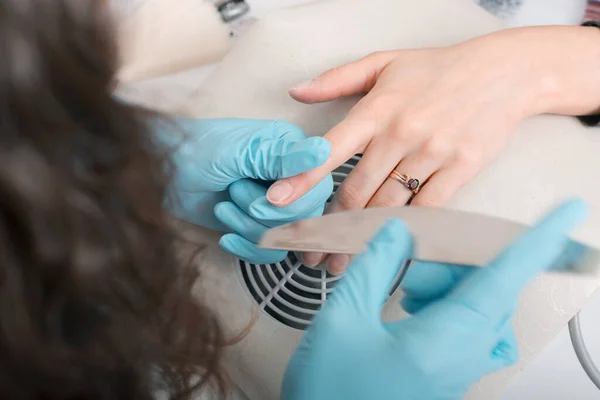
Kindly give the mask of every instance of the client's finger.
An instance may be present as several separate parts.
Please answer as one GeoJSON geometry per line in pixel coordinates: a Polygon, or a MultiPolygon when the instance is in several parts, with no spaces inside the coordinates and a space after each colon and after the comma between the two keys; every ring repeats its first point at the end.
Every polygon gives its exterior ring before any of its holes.
{"type": "Polygon", "coordinates": [[[229,188],[229,192],[232,200],[240,209],[253,218],[266,226],[271,227],[303,219],[320,216],[324,212],[324,207],[333,190],[333,178],[329,175],[320,182],[310,191],[305,195],[290,205],[285,207],[277,207],[270,204],[266,199],[267,188],[260,182],[249,180],[241,180],[233,183],[229,188]]]}
{"type": "MultiPolygon", "coordinates": [[[[285,207],[277,207],[270,204],[265,196],[259,198],[250,204],[247,211],[249,215],[258,220],[271,227],[304,219],[316,217],[323,214],[327,200],[330,197],[333,190],[333,180],[330,173],[312,189],[303,196],[293,203],[285,207]]],[[[232,199],[235,199],[232,191],[232,199]]]]}
{"type": "Polygon", "coordinates": [[[335,212],[365,208],[369,202],[387,178],[389,174],[406,154],[410,149],[404,144],[393,143],[388,140],[375,138],[368,146],[365,150],[364,155],[337,190],[332,203],[328,211],[335,212]]]}
{"type": "Polygon", "coordinates": [[[484,164],[477,160],[473,159],[468,161],[464,161],[460,163],[453,163],[441,168],[431,176],[426,185],[423,185],[421,189],[411,202],[411,206],[436,207],[441,206],[448,202],[455,193],[464,185],[473,179],[481,170],[484,164]]]}
{"type": "MultiPolygon", "coordinates": [[[[404,146],[384,139],[379,141],[376,137],[367,147],[362,158],[337,190],[331,205],[327,211],[331,213],[364,208],[386,179],[392,169],[397,165],[399,161],[408,150],[408,146],[404,146]]],[[[327,263],[329,272],[333,275],[343,274],[350,262],[350,256],[342,254],[334,254],[329,256],[327,263]]],[[[316,262],[317,258],[313,256],[316,262]]]]}
{"type": "MultiPolygon", "coordinates": [[[[439,150],[425,152],[418,150],[406,156],[393,170],[396,174],[388,177],[368,204],[368,207],[395,207],[405,205],[413,195],[413,189],[422,187],[432,174],[433,174],[442,166],[447,156],[446,152],[440,148],[439,150]]],[[[392,171],[390,169],[388,176],[392,171]]]]}
{"type": "Polygon", "coordinates": [[[329,101],[341,97],[367,92],[374,86],[380,73],[396,56],[398,52],[392,51],[373,53],[359,60],[327,71],[315,79],[302,83],[291,89],[289,92],[292,97],[297,100],[304,103],[313,103],[329,101]]]}
{"type": "MultiPolygon", "coordinates": [[[[385,174],[383,183],[372,199],[367,203],[368,207],[379,207],[404,206],[414,193],[406,186],[410,184],[408,178],[404,184],[392,178],[388,178],[389,171],[385,174]]],[[[406,160],[401,161],[398,165],[395,170],[400,171],[410,177],[422,176],[427,177],[438,167],[438,160],[419,157],[409,155],[406,160]]],[[[329,271],[334,275],[342,274],[349,264],[350,258],[346,255],[335,254],[330,256],[327,262],[329,271]]]]}
{"type": "Polygon", "coordinates": [[[268,189],[267,198],[271,204],[281,207],[289,205],[304,195],[336,168],[356,154],[362,152],[375,132],[376,123],[373,119],[372,115],[357,104],[343,121],[338,124],[323,137],[331,143],[331,152],[327,161],[317,168],[299,175],[279,180],[268,189]]]}

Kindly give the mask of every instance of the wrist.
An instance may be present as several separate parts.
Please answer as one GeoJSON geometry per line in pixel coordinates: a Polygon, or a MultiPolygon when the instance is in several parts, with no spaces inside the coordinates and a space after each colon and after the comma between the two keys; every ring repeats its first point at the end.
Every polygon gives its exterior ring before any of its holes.
{"type": "MultiPolygon", "coordinates": [[[[600,29],[593,27],[572,27],[545,27],[527,28],[530,42],[534,46],[539,48],[537,55],[533,56],[536,67],[531,73],[531,78],[535,88],[531,106],[531,115],[546,113],[566,115],[584,115],[596,113],[600,108],[600,29]]],[[[528,53],[523,53],[524,58],[528,53]]]]}
{"type": "MultiPolygon", "coordinates": [[[[593,27],[569,26],[545,26],[509,29],[490,34],[468,42],[465,51],[485,58],[487,68],[494,73],[494,81],[501,83],[510,94],[503,99],[512,106],[514,117],[518,120],[534,115],[548,113],[568,115],[584,115],[600,111],[600,29],[593,27]]],[[[479,75],[486,71],[478,71],[479,75]]]]}

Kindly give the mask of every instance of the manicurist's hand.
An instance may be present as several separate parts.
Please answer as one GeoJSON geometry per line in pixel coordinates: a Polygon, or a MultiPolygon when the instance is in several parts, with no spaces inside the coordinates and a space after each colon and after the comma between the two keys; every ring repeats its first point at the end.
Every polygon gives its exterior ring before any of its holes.
{"type": "Polygon", "coordinates": [[[175,216],[192,223],[227,232],[221,239],[220,244],[224,249],[247,261],[257,263],[271,263],[281,261],[287,252],[258,249],[256,244],[266,229],[289,222],[321,215],[333,188],[332,178],[328,173],[313,188],[287,207],[275,207],[266,201],[267,188],[275,180],[294,176],[322,165],[330,155],[330,142],[320,137],[307,138],[301,129],[287,122],[243,119],[192,119],[178,118],[173,125],[163,124],[157,131],[157,139],[170,150],[173,167],[172,194],[166,204],[175,216]]]}
{"type": "Polygon", "coordinates": [[[366,252],[356,258],[305,334],[298,348],[289,363],[284,378],[281,397],[285,400],[352,400],[356,399],[461,400],[472,385],[488,374],[510,365],[518,360],[518,347],[511,323],[520,293],[536,275],[555,265],[555,261],[566,254],[576,256],[567,245],[567,233],[581,222],[586,212],[586,206],[580,201],[573,201],[558,207],[502,253],[490,264],[482,268],[453,267],[441,264],[414,265],[415,273],[407,275],[408,282],[404,287],[410,295],[404,305],[414,314],[400,321],[385,323],[381,321],[381,310],[390,287],[403,261],[411,257],[412,237],[401,221],[391,221],[374,239],[366,252]],[[426,288],[431,281],[433,288],[426,288]],[[456,274],[455,268],[463,268],[456,274]]]}
{"type": "MultiPolygon", "coordinates": [[[[468,182],[497,156],[507,145],[515,128],[524,118],[541,113],[579,115],[594,112],[600,105],[600,30],[594,27],[535,27],[502,31],[446,48],[381,52],[372,54],[358,61],[330,70],[313,80],[289,91],[296,100],[306,103],[322,102],[358,93],[366,93],[345,118],[324,136],[332,145],[331,156],[323,165],[311,171],[281,181],[288,190],[269,193],[269,199],[274,205],[285,206],[305,193],[331,171],[357,153],[365,155],[337,192],[331,212],[368,207],[402,206],[415,194],[401,182],[402,178],[418,180],[418,191],[411,204],[423,206],[438,206],[443,204],[463,185],[468,182]],[[393,170],[398,172],[399,181],[388,177],[393,170]]],[[[329,269],[334,273],[342,273],[350,259],[342,254],[329,257],[329,269]]],[[[305,255],[305,259],[312,263],[320,262],[322,255],[305,255]]]]}

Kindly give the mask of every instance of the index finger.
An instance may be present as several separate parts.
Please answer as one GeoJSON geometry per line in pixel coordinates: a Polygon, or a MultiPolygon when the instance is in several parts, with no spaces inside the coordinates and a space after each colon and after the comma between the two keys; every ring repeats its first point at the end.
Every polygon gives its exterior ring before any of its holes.
{"type": "Polygon", "coordinates": [[[581,200],[573,200],[560,205],[542,219],[488,266],[480,269],[465,279],[448,297],[461,303],[479,313],[492,318],[501,318],[513,309],[519,295],[529,282],[540,273],[552,267],[559,258],[573,249],[572,244],[568,237],[568,233],[582,222],[587,213],[587,205],[581,200]]]}
{"type": "Polygon", "coordinates": [[[327,176],[333,170],[364,149],[374,134],[376,123],[360,102],[351,110],[348,116],[334,127],[323,137],[331,143],[331,152],[327,161],[320,166],[304,173],[277,181],[267,193],[267,198],[271,204],[281,207],[289,205],[304,195],[327,176]],[[287,191],[271,190],[276,186],[280,188],[285,187],[287,191]]]}

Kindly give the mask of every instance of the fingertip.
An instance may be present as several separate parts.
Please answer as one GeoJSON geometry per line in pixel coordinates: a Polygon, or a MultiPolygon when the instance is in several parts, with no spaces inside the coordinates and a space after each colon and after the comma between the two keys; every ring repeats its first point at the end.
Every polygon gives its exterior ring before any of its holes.
{"type": "Polygon", "coordinates": [[[321,263],[324,260],[325,256],[323,253],[311,252],[306,252],[301,254],[301,260],[305,266],[311,267],[315,267],[321,263]]]}
{"type": "Polygon", "coordinates": [[[237,235],[235,234],[226,234],[221,237],[218,242],[220,247],[229,252],[232,252],[234,243],[237,235]]]}
{"type": "Polygon", "coordinates": [[[290,92],[301,92],[311,88],[313,85],[315,81],[315,79],[310,79],[300,83],[289,89],[290,92]]]}
{"type": "Polygon", "coordinates": [[[231,206],[233,206],[233,203],[227,202],[220,202],[215,205],[213,209],[214,214],[222,223],[226,216],[226,215],[231,206]]]}
{"type": "Polygon", "coordinates": [[[405,312],[409,314],[415,314],[425,307],[428,303],[429,302],[408,297],[404,297],[400,302],[400,305],[405,312]]]}
{"type": "Polygon", "coordinates": [[[295,100],[305,104],[310,104],[311,102],[307,99],[303,89],[293,88],[292,88],[288,90],[289,95],[295,100]]]}
{"type": "Polygon", "coordinates": [[[310,90],[314,88],[315,79],[311,79],[298,84],[288,90],[289,95],[295,100],[307,104],[314,102],[310,96],[314,94],[312,90],[310,90]]]}
{"type": "Polygon", "coordinates": [[[327,263],[327,269],[331,275],[336,276],[340,275],[344,273],[348,267],[350,263],[350,256],[343,254],[333,254],[329,256],[327,263]]]}
{"type": "Polygon", "coordinates": [[[222,214],[223,209],[225,202],[220,202],[222,203],[218,203],[214,206],[213,211],[216,216],[219,217],[220,214],[222,214]]]}
{"type": "Polygon", "coordinates": [[[584,219],[588,212],[588,205],[582,198],[575,198],[562,202],[546,215],[543,219],[543,224],[554,225],[576,225],[584,219]]]}
{"type": "Polygon", "coordinates": [[[555,207],[538,220],[538,221],[525,235],[518,246],[523,246],[528,247],[533,242],[541,244],[543,240],[549,240],[564,239],[570,232],[581,224],[588,215],[588,206],[586,202],[581,199],[572,199],[564,202],[555,207]]]}
{"type": "Polygon", "coordinates": [[[577,224],[581,222],[588,216],[589,212],[589,206],[587,202],[581,198],[575,198],[564,202],[559,208],[564,215],[563,218],[570,220],[577,224]]]}

